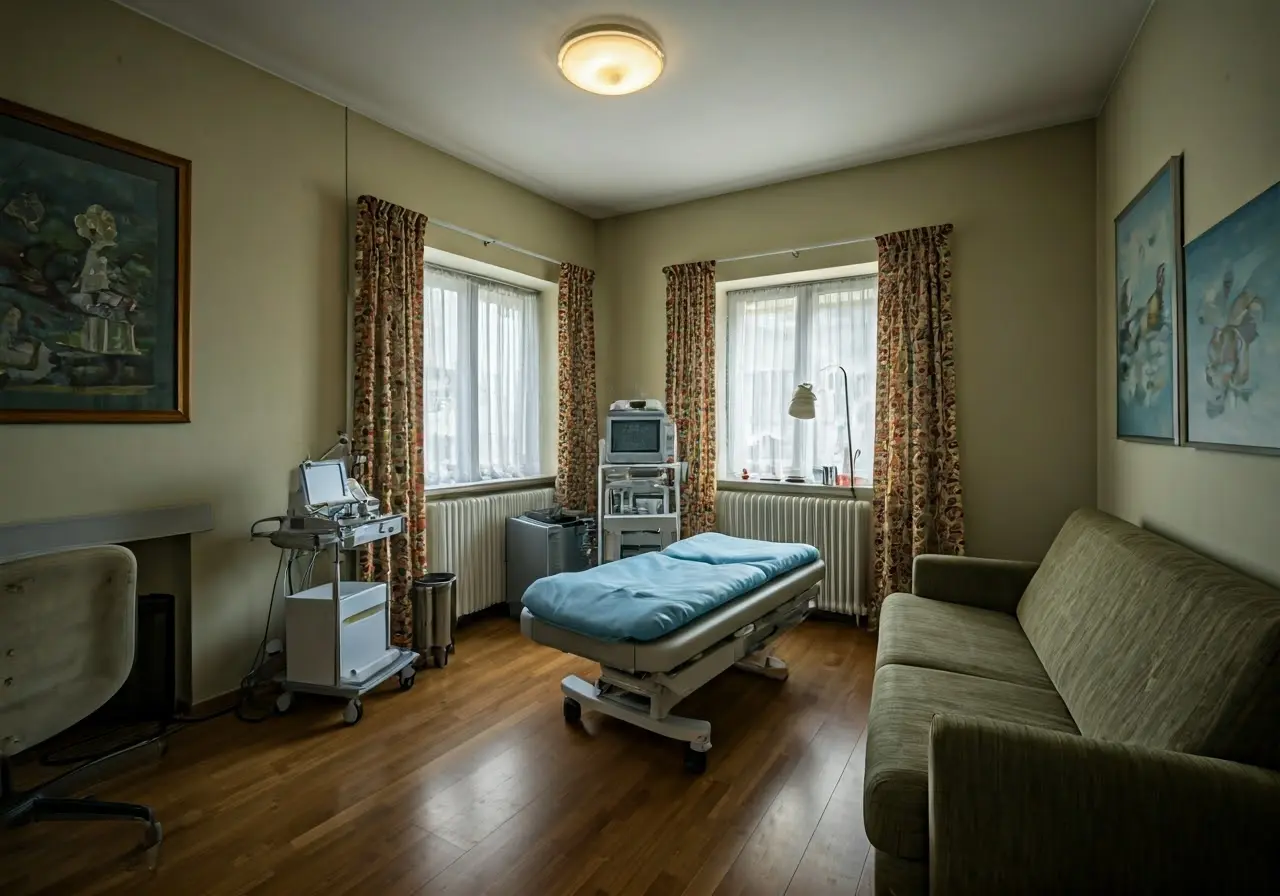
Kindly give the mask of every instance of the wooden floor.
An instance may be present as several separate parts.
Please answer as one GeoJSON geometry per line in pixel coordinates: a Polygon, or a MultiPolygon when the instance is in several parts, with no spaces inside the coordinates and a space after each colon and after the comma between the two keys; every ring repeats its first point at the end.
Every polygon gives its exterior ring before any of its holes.
{"type": "Polygon", "coordinates": [[[388,688],[366,698],[365,719],[351,729],[341,726],[337,703],[301,697],[289,715],[254,726],[224,717],[178,732],[161,763],[129,772],[94,788],[100,798],[139,801],[154,807],[166,833],[159,868],[150,873],[138,852],[140,827],[113,823],[43,823],[0,835],[0,894],[195,894],[572,894],[582,896],[613,894],[870,894],[872,872],[862,820],[862,786],[866,724],[874,662],[874,639],[851,625],[810,620],[780,640],[777,653],[791,664],[791,678],[778,683],[732,669],[681,705],[681,713],[711,720],[713,748],[707,773],[697,778],[683,772],[682,745],[589,712],[578,727],[564,724],[558,682],[566,673],[592,674],[592,664],[527,642],[508,619],[486,619],[460,631],[456,656],[445,670],[425,669],[408,693],[388,688]]]}

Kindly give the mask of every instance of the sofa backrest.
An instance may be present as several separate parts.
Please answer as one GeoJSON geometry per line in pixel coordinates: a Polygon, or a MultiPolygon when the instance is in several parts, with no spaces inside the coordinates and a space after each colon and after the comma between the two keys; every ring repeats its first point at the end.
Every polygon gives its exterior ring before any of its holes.
{"type": "Polygon", "coordinates": [[[1095,510],[1079,510],[1068,519],[1018,605],[1016,616],[1083,735],[1280,768],[1280,592],[1156,535],[1095,510]]]}

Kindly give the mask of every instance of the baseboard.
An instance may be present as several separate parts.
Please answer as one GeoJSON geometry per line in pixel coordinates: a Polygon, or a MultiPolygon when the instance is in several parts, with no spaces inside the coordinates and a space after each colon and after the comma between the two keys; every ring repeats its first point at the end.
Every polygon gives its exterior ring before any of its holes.
{"type": "Polygon", "coordinates": [[[807,618],[827,622],[834,622],[862,629],[867,627],[867,616],[863,615],[856,616],[824,610],[814,610],[809,613],[807,618]]]}
{"type": "Polygon", "coordinates": [[[473,623],[495,618],[509,618],[508,606],[505,601],[457,618],[457,627],[461,628],[473,623]]]}
{"type": "Polygon", "coordinates": [[[235,689],[199,702],[193,705],[190,710],[189,717],[194,718],[200,718],[218,713],[227,712],[235,706],[239,698],[239,689],[235,689]]]}

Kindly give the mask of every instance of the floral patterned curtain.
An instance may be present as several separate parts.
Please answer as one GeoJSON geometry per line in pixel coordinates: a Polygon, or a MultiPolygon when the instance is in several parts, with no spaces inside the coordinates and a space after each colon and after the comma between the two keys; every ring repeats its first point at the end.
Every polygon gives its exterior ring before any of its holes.
{"type": "Polygon", "coordinates": [[[568,508],[595,512],[597,495],[596,486],[598,455],[598,416],[596,383],[595,338],[592,289],[595,272],[576,265],[562,262],[559,280],[558,307],[558,379],[559,401],[556,493],[556,503],[568,508]]]}
{"type": "Polygon", "coordinates": [[[389,581],[393,642],[401,646],[412,646],[412,582],[427,571],[427,544],[423,441],[423,284],[426,217],[367,195],[358,199],[355,237],[354,386],[354,453],[368,458],[361,476],[370,493],[380,498],[386,511],[405,514],[405,534],[374,543],[360,555],[361,572],[366,580],[389,581]]]}
{"type": "Polygon", "coordinates": [[[878,296],[876,414],[873,481],[874,537],[874,587],[869,623],[875,629],[881,603],[887,594],[910,590],[913,558],[920,553],[963,554],[964,524],[956,421],[949,236],[953,228],[949,224],[878,236],[878,296]]]}
{"type": "Polygon", "coordinates": [[[689,464],[688,477],[681,490],[681,537],[715,530],[716,460],[715,381],[715,262],[706,261],[664,267],[667,285],[666,310],[667,330],[666,407],[677,426],[679,459],[689,464]]]}

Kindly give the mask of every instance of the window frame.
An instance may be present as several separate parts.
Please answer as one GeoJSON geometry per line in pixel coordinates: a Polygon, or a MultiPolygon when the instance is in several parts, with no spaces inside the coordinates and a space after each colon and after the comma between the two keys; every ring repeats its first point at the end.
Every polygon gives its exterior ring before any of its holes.
{"type": "MultiPolygon", "coordinates": [[[[781,471],[777,479],[763,479],[754,471],[749,479],[742,479],[738,471],[729,467],[730,415],[727,406],[730,388],[731,341],[729,331],[732,314],[730,293],[777,288],[810,289],[835,281],[878,277],[878,264],[873,261],[770,275],[722,280],[717,285],[717,352],[719,359],[716,365],[717,389],[717,478],[720,486],[729,491],[753,491],[795,494],[869,498],[874,484],[875,471],[872,458],[870,477],[851,486],[824,485],[811,480],[811,470],[807,468],[800,471],[807,479],[802,483],[785,481],[787,470],[781,471]]],[[[816,304],[818,292],[814,289],[809,300],[816,304]]],[[[875,397],[873,384],[871,397],[873,420],[875,397]]],[[[800,334],[797,330],[797,355],[800,356],[800,334]]],[[[800,328],[801,310],[797,308],[797,327],[800,328]]],[[[793,424],[799,428],[806,421],[794,420],[793,424]]],[[[855,375],[850,372],[850,388],[855,375]]],[[[871,366],[874,374],[875,362],[872,357],[871,366]]],[[[872,452],[863,451],[864,458],[872,452]]],[[[875,337],[872,333],[873,354],[875,337]]]]}
{"type": "MultiPolygon", "coordinates": [[[[427,441],[423,446],[424,486],[427,493],[438,494],[502,491],[555,478],[548,473],[544,447],[547,418],[546,400],[540,387],[544,377],[546,362],[545,358],[543,308],[549,283],[465,258],[427,248],[424,260],[424,305],[431,286],[431,270],[436,269],[446,276],[459,278],[468,282],[485,283],[521,294],[532,301],[531,315],[537,367],[533,377],[537,398],[537,410],[533,419],[534,431],[529,450],[536,455],[536,470],[513,476],[480,478],[427,484],[427,441]],[[512,273],[511,280],[495,274],[512,273]]],[[[458,420],[459,427],[470,426],[470,432],[465,440],[460,429],[456,437],[460,440],[458,468],[464,467],[461,455],[463,446],[467,447],[471,467],[479,471],[478,409],[481,374],[477,358],[470,366],[474,381],[464,388],[470,390],[475,420],[458,420]]],[[[482,298],[478,290],[468,289],[467,294],[460,297],[459,315],[468,314],[471,319],[469,327],[473,341],[479,338],[476,322],[482,298]],[[474,306],[464,311],[461,306],[462,299],[474,306]]],[[[427,309],[423,310],[423,360],[424,364],[423,405],[424,419],[427,412],[426,375],[428,343],[425,336],[428,323],[427,309]]],[[[478,343],[468,346],[459,345],[458,366],[479,354],[478,343]]]]}

